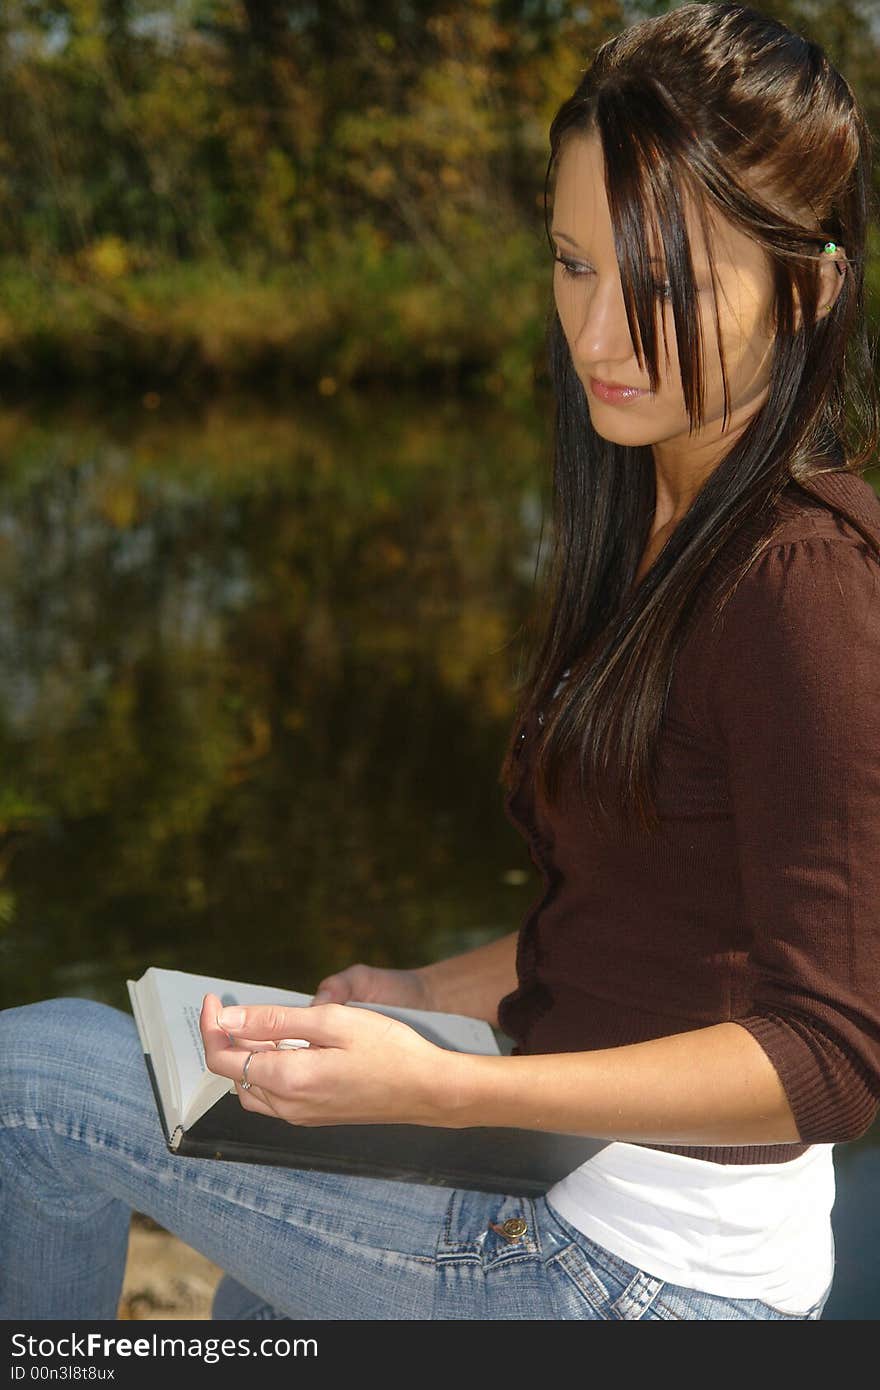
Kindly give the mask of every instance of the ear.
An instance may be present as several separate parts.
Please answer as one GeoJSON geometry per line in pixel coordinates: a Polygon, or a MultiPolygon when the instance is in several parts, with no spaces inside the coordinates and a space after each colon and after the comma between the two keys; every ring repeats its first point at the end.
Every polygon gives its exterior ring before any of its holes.
{"type": "Polygon", "coordinates": [[[845,281],[846,271],[846,252],[843,247],[834,243],[835,249],[833,253],[822,251],[821,256],[821,285],[817,317],[822,318],[832,310],[845,281]]]}
{"type": "MultiPolygon", "coordinates": [[[[846,249],[836,243],[827,243],[835,247],[834,252],[820,251],[820,282],[816,316],[817,323],[821,323],[832,310],[845,281],[846,269],[846,249]]],[[[802,320],[800,303],[796,302],[795,308],[796,320],[796,329],[800,328],[802,320]]]]}

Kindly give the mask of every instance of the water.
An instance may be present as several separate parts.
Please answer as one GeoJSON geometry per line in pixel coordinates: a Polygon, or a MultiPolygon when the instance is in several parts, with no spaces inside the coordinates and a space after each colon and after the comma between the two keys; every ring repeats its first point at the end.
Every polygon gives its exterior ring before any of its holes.
{"type": "Polygon", "coordinates": [[[0,829],[0,946],[7,965],[0,997],[9,1004],[68,989],[126,1006],[123,979],[152,963],[312,989],[323,974],[368,954],[376,964],[410,966],[512,930],[535,890],[523,844],[503,816],[497,775],[509,727],[518,630],[527,604],[534,545],[536,434],[523,417],[487,418],[485,406],[408,403],[396,397],[271,412],[244,401],[209,408],[200,419],[11,416],[3,428],[9,465],[0,487],[0,829]]]}
{"type": "Polygon", "coordinates": [[[880,1225],[880,1125],[876,1123],[862,1140],[835,1147],[835,1166],[837,1181],[837,1195],[832,1213],[836,1262],[834,1286],[823,1314],[823,1320],[874,1320],[880,1316],[880,1225]]]}
{"type": "MultiPolygon", "coordinates": [[[[288,402],[282,411],[244,399],[188,408],[54,406],[0,410],[5,464],[0,489],[0,1007],[67,992],[129,1007],[123,981],[154,964],[311,991],[322,975],[359,959],[392,966],[414,966],[496,937],[518,925],[538,886],[524,846],[502,813],[497,773],[509,727],[520,628],[528,611],[547,464],[546,423],[534,410],[393,394],[288,402]]],[[[880,1312],[880,1127],[862,1140],[838,1147],[837,1280],[826,1318],[872,1318],[880,1312]]]]}

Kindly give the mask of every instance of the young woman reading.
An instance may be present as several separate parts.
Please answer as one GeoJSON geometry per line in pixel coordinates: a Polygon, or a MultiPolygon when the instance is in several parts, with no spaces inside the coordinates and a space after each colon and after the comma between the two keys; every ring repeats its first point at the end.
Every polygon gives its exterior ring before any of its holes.
{"type": "Polygon", "coordinates": [[[0,1156],[4,1164],[0,1317],[114,1317],[132,1208],[149,1214],[228,1271],[215,1300],[215,1317],[510,1319],[817,1319],[833,1282],[833,1147],[866,1133],[880,1104],[880,503],[860,472],[879,436],[863,306],[870,158],[868,128],[848,85],[815,45],[753,10],[734,4],[689,4],[630,28],[603,46],[551,124],[546,208],[553,280],[550,357],[556,399],[553,552],[503,774],[507,812],[526,837],[545,886],[519,931],[469,953],[406,972],[355,965],[323,981],[310,1010],[257,1006],[230,1014],[209,994],[200,1019],[208,1066],[234,1084],[243,1107],[301,1124],[400,1123],[558,1130],[608,1139],[606,1147],[538,1200],[170,1156],[163,1145],[132,1019],[104,1005],[64,998],[9,1011],[1,1017],[0,1156]],[[445,1053],[401,1023],[344,1005],[350,999],[437,1008],[489,1019],[514,1038],[513,1054],[494,1058],[445,1053]],[[311,1049],[276,1050],[284,1036],[308,1037],[311,1049]]]}

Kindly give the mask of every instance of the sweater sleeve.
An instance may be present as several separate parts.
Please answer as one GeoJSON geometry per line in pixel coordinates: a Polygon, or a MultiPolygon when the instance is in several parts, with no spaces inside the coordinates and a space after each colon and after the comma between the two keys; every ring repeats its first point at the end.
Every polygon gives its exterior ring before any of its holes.
{"type": "Polygon", "coordinates": [[[726,750],[752,988],[749,998],[734,1007],[733,1020],[752,1034],[773,1063],[785,1090],[803,1143],[841,1142],[858,1138],[873,1124],[880,1103],[880,562],[864,541],[842,529],[839,538],[815,535],[768,547],[750,569],[721,614],[706,712],[726,750]]]}

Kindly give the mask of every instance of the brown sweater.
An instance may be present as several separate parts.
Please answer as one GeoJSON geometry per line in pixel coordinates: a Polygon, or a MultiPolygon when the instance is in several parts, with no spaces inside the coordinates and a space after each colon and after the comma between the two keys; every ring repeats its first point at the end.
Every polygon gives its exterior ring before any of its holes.
{"type": "Polygon", "coordinates": [[[582,1051],[624,1045],[734,1020],[756,1038],[777,1070],[796,1120],[801,1143],[723,1147],[643,1145],[719,1163],[785,1162],[802,1154],[809,1144],[855,1140],[871,1126],[880,1105],[880,557],[880,502],[867,480],[839,471],[787,487],[778,505],[777,529],[731,598],[714,633],[708,597],[745,557],[764,527],[750,522],[719,555],[707,575],[677,658],[662,728],[658,807],[663,825],[655,837],[632,829],[612,838],[591,830],[571,790],[560,809],[549,809],[529,779],[533,718],[519,731],[519,781],[504,801],[507,815],[525,837],[545,885],[521,926],[517,955],[518,987],[500,1002],[499,1023],[521,1054],[582,1051]]]}

